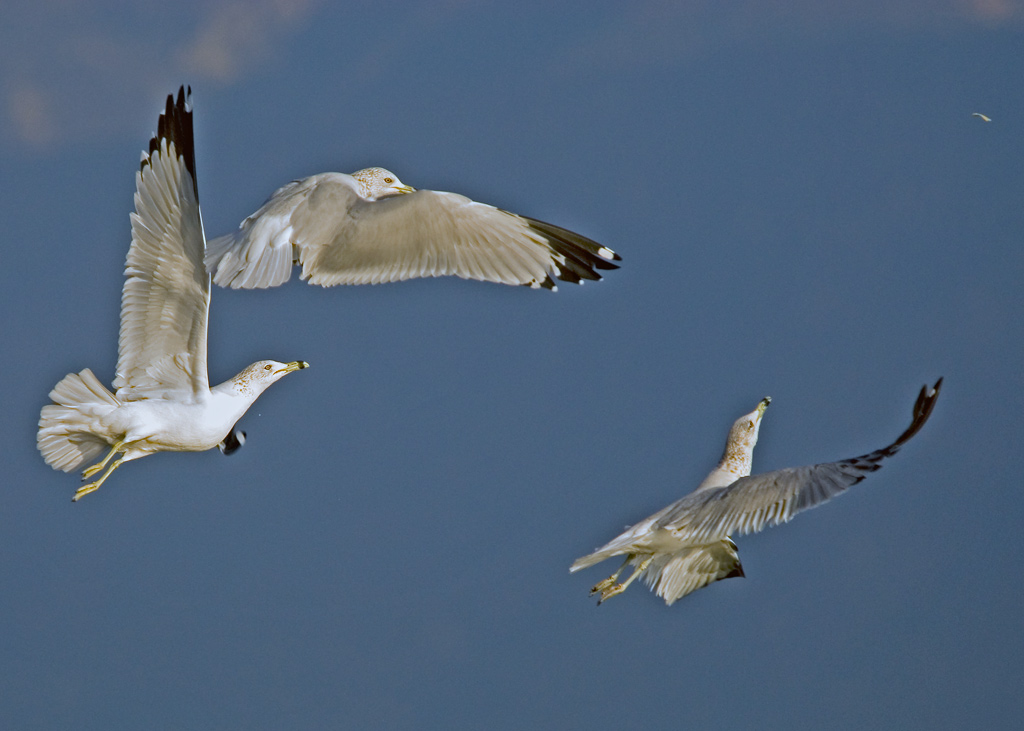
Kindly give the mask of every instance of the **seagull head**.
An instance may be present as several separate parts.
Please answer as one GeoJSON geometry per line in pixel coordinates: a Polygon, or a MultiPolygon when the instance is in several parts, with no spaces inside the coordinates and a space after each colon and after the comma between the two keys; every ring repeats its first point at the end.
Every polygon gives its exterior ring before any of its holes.
{"type": "Polygon", "coordinates": [[[402,183],[395,174],[388,170],[378,167],[373,167],[357,171],[350,176],[357,181],[360,196],[367,200],[376,200],[386,197],[415,192],[415,188],[402,183]]]}
{"type": "Polygon", "coordinates": [[[289,373],[310,367],[306,361],[296,361],[287,363],[270,360],[263,360],[252,364],[233,378],[231,382],[237,392],[255,398],[271,385],[289,373]]]}
{"type": "Polygon", "coordinates": [[[730,430],[723,460],[735,463],[737,470],[746,469],[742,474],[749,474],[753,451],[758,439],[759,429],[762,418],[771,401],[769,396],[761,400],[753,411],[736,420],[730,430]]]}

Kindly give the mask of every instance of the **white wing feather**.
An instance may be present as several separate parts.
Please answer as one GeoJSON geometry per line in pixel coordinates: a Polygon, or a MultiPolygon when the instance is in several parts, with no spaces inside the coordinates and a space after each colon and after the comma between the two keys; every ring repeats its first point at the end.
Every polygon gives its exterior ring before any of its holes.
{"type": "Polygon", "coordinates": [[[210,296],[209,278],[204,267],[205,242],[194,176],[194,149],[190,104],[179,92],[177,113],[172,120],[170,103],[159,123],[160,128],[136,176],[135,212],[131,215],[132,241],[126,261],[126,281],[123,289],[118,363],[114,384],[119,400],[128,401],[179,394],[192,397],[208,391],[207,352],[207,327],[210,296]]]}

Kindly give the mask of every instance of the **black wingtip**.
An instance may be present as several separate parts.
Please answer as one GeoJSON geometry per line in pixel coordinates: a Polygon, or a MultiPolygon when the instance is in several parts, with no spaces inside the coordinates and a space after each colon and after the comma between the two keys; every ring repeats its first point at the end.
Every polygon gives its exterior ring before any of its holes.
{"type": "Polygon", "coordinates": [[[878,458],[891,456],[904,444],[918,433],[931,416],[938,398],[943,381],[941,376],[932,387],[922,386],[914,406],[911,424],[890,446],[873,454],[878,456],[878,458]]]}
{"type": "Polygon", "coordinates": [[[941,376],[932,387],[923,386],[920,392],[914,408],[914,416],[911,427],[908,431],[914,430],[907,437],[913,436],[928,419],[933,411],[939,395],[943,381],[941,376]]]}
{"type": "Polygon", "coordinates": [[[615,261],[621,261],[621,256],[597,242],[574,232],[539,220],[523,217],[531,229],[544,236],[553,252],[563,260],[556,262],[557,271],[554,275],[560,280],[572,283],[602,280],[601,276],[596,270],[607,271],[619,268],[615,261]]]}
{"type": "Polygon", "coordinates": [[[184,159],[186,167],[192,178],[194,191],[198,199],[197,180],[195,166],[195,151],[193,131],[191,87],[183,85],[179,88],[176,101],[174,94],[168,94],[164,112],[160,115],[156,134],[150,141],[148,152],[143,158],[140,165],[140,171],[144,171],[152,155],[160,150],[161,140],[173,142],[178,155],[184,159]]]}
{"type": "Polygon", "coordinates": [[[745,574],[743,570],[742,565],[738,563],[732,571],[722,577],[722,580],[733,578],[745,578],[745,574]]]}

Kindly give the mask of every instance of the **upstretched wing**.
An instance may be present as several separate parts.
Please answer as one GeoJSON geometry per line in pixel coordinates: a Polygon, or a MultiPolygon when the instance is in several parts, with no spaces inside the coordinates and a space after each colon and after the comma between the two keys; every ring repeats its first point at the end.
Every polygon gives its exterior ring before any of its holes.
{"type": "Polygon", "coordinates": [[[891,444],[868,454],[831,463],[783,469],[738,479],[729,486],[692,493],[657,514],[656,525],[685,536],[688,543],[700,543],[720,539],[735,533],[751,533],[789,520],[799,512],[816,506],[840,494],[880,468],[882,460],[892,456],[923,427],[934,407],[942,384],[941,377],[932,388],[923,386],[914,406],[911,425],[891,444]]]}
{"type": "Polygon", "coordinates": [[[170,393],[191,396],[208,390],[207,353],[207,326],[210,295],[209,279],[203,264],[205,244],[197,191],[190,91],[180,88],[176,99],[168,95],[167,104],[136,176],[135,213],[131,214],[132,240],[126,263],[126,280],[123,288],[118,362],[114,386],[121,401],[165,396],[170,393]]]}
{"type": "Polygon", "coordinates": [[[257,213],[245,220],[237,232],[211,241],[207,265],[219,285],[244,288],[274,286],[288,279],[292,258],[302,265],[302,277],[317,285],[372,284],[424,277],[453,275],[468,279],[553,288],[555,279],[571,282],[601,279],[597,270],[615,269],[619,256],[600,244],[570,231],[477,202],[457,194],[424,190],[369,201],[359,197],[351,176],[328,172],[281,188],[257,213]],[[287,250],[287,242],[295,246],[294,252],[287,250]]]}

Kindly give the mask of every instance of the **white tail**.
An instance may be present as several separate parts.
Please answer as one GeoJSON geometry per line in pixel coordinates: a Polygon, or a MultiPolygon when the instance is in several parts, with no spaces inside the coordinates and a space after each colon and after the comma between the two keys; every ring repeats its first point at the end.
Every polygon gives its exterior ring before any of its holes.
{"type": "Polygon", "coordinates": [[[78,373],[69,374],[59,382],[48,395],[55,403],[42,407],[36,444],[47,464],[67,473],[92,460],[110,447],[109,442],[92,432],[96,419],[108,413],[121,404],[113,394],[97,379],[90,369],[85,369],[78,373]]]}

